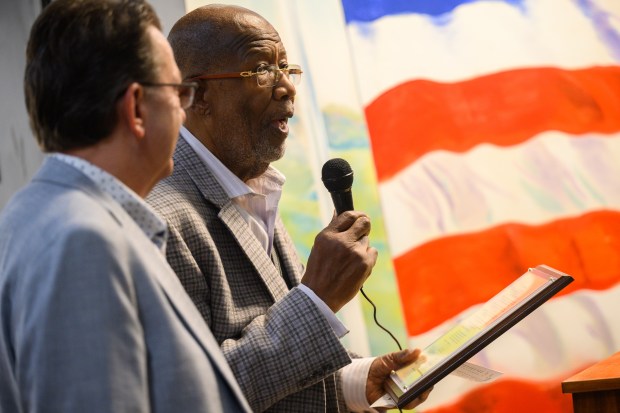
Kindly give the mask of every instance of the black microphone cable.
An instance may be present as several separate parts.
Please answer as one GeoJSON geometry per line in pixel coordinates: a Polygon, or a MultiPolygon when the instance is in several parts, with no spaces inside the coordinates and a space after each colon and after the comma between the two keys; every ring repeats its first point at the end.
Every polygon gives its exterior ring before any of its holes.
{"type": "Polygon", "coordinates": [[[361,293],[371,306],[372,306],[373,310],[373,315],[374,321],[376,325],[387,333],[395,342],[399,349],[400,350],[402,350],[402,346],[398,340],[391,331],[385,327],[378,321],[377,314],[377,307],[364,291],[363,287],[359,289],[361,293]]]}
{"type": "MultiPolygon", "coordinates": [[[[349,210],[354,210],[351,189],[353,181],[353,171],[349,164],[346,160],[339,158],[335,158],[327,161],[322,168],[322,181],[330,193],[338,215],[343,212],[349,210]]],[[[393,339],[401,352],[403,347],[393,333],[379,322],[377,316],[377,307],[364,291],[362,286],[359,291],[373,308],[373,317],[375,324],[389,335],[393,339]]],[[[402,412],[401,408],[397,406],[398,410],[402,412]]]]}
{"type": "MultiPolygon", "coordinates": [[[[385,327],[381,324],[379,322],[377,318],[377,308],[376,306],[371,299],[367,296],[362,287],[360,290],[361,293],[364,297],[370,304],[373,308],[373,315],[374,321],[376,325],[387,333],[396,343],[400,351],[401,349],[402,351],[402,347],[400,343],[396,337],[385,327]]],[[[402,413],[402,409],[398,406],[396,406],[401,413],[402,413]]]]}
{"type": "MultiPolygon", "coordinates": [[[[341,158],[334,158],[327,161],[322,168],[322,181],[330,193],[338,215],[345,211],[354,209],[351,189],[353,182],[353,171],[349,163],[345,160],[341,158]]],[[[389,335],[396,343],[399,349],[402,350],[402,346],[395,336],[377,320],[377,307],[361,288],[360,291],[366,300],[369,302],[373,309],[373,316],[375,324],[389,335]]]]}

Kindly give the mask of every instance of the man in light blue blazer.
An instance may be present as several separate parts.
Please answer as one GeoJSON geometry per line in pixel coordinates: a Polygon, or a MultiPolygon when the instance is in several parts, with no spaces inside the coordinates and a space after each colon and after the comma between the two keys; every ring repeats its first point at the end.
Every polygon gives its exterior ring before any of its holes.
{"type": "Polygon", "coordinates": [[[132,0],[57,0],[48,5],[33,26],[28,44],[25,80],[26,103],[35,136],[48,157],[32,182],[13,197],[0,216],[0,412],[250,412],[249,406],[210,331],[164,258],[167,226],[142,200],[157,181],[172,171],[172,155],[180,126],[185,118],[184,108],[191,104],[196,85],[182,83],[171,49],[161,32],[159,20],[148,2],[132,0]]]}

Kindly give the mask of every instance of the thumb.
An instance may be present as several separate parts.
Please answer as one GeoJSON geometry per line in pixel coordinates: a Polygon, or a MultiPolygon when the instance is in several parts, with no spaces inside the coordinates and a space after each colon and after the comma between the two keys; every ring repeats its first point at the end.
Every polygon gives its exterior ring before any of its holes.
{"type": "Polygon", "coordinates": [[[401,351],[393,353],[391,358],[393,363],[392,369],[396,370],[406,366],[416,361],[421,353],[419,349],[412,350],[410,349],[406,349],[401,351]]]}

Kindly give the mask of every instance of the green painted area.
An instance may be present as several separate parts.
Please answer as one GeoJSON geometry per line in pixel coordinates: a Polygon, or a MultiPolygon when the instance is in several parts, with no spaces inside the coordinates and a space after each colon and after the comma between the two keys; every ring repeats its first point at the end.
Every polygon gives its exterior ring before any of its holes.
{"type": "MultiPolygon", "coordinates": [[[[352,166],[355,176],[352,190],[356,209],[364,211],[372,218],[371,244],[379,251],[379,258],[371,276],[364,285],[364,291],[377,307],[377,317],[379,322],[396,336],[402,346],[406,346],[406,335],[399,295],[387,240],[379,198],[373,161],[368,141],[364,120],[361,115],[353,111],[336,107],[329,107],[324,110],[323,114],[329,140],[329,157],[340,157],[347,160],[352,166]]],[[[324,229],[319,214],[317,190],[324,190],[322,183],[314,181],[306,143],[293,136],[289,140],[285,157],[274,164],[287,178],[281,204],[281,212],[283,220],[292,236],[301,258],[306,261],[317,233],[324,229]]],[[[398,350],[397,345],[390,336],[376,325],[373,318],[373,310],[363,297],[360,297],[372,355],[378,355],[398,350]]]]}

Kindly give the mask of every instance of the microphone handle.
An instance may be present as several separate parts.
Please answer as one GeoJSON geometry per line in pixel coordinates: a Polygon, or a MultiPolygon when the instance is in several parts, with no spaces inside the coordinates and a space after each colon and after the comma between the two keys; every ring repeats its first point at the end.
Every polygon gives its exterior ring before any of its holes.
{"type": "Polygon", "coordinates": [[[353,210],[353,205],[352,192],[350,188],[345,190],[340,191],[336,191],[330,192],[332,199],[334,205],[336,209],[337,215],[339,215],[343,212],[353,210]]]}

